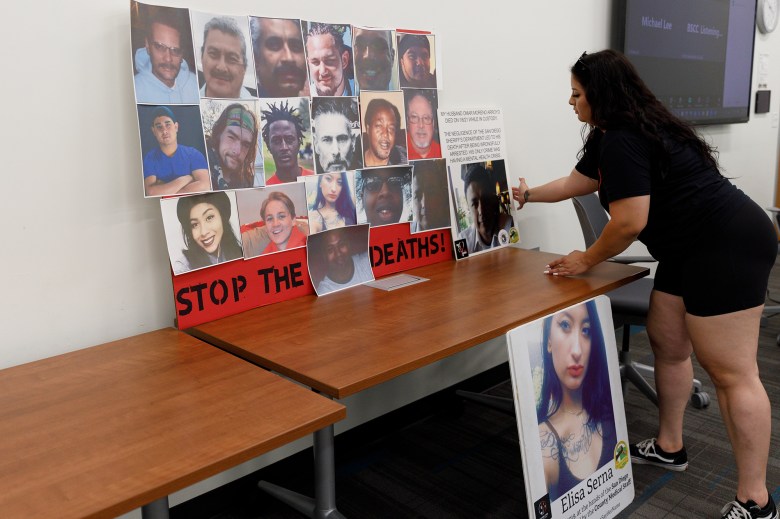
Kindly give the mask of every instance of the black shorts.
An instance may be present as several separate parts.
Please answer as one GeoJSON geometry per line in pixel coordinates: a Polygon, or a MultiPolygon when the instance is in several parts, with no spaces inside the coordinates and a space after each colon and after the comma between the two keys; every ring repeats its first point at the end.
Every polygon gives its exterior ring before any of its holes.
{"type": "Polygon", "coordinates": [[[715,316],[764,305],[769,275],[778,253],[778,240],[774,225],[762,208],[752,201],[747,201],[736,212],[733,218],[710,240],[690,250],[688,254],[676,260],[659,261],[653,287],[659,291],[682,297],[687,313],[698,316],[715,316]]]}

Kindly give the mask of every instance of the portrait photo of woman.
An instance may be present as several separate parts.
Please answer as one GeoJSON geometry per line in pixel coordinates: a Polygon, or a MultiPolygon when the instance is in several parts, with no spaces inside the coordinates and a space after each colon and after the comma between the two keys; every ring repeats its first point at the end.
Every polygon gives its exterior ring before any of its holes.
{"type": "Polygon", "coordinates": [[[240,191],[236,193],[244,255],[246,259],[298,248],[305,247],[309,233],[309,225],[306,216],[305,186],[300,183],[288,183],[257,189],[240,191]]]}
{"type": "Polygon", "coordinates": [[[561,311],[544,319],[542,327],[541,354],[542,359],[541,382],[536,388],[536,410],[545,478],[550,499],[554,501],[613,459],[614,450],[617,440],[604,337],[595,301],[589,301],[561,311]]]}
{"type": "Polygon", "coordinates": [[[352,185],[354,185],[354,172],[335,172],[333,173],[325,173],[312,178],[306,178],[306,188],[310,229],[310,233],[313,234],[331,229],[356,225],[356,209],[352,185]]]}
{"type": "Polygon", "coordinates": [[[236,205],[233,193],[216,192],[161,200],[161,207],[171,263],[175,275],[211,266],[243,257],[242,246],[235,230],[237,223],[236,205]]]}

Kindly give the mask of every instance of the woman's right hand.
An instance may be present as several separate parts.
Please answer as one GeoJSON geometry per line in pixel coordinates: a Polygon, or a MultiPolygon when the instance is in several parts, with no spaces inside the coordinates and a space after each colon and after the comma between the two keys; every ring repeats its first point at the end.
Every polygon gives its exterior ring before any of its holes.
{"type": "Polygon", "coordinates": [[[524,177],[519,178],[519,183],[518,187],[512,187],[512,196],[514,200],[518,203],[517,208],[518,210],[522,209],[526,202],[525,194],[529,189],[524,177]]]}

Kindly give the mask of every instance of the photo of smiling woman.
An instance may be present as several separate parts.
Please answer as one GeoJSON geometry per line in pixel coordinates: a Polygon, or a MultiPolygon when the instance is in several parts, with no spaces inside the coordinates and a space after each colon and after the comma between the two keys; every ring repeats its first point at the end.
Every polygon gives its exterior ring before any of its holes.
{"type": "Polygon", "coordinates": [[[536,390],[537,415],[545,478],[550,500],[554,501],[613,459],[613,454],[616,442],[616,433],[604,338],[595,301],[589,301],[547,317],[543,322],[541,347],[542,365],[541,383],[536,390]]]}
{"type": "Polygon", "coordinates": [[[310,200],[308,213],[311,235],[330,229],[356,225],[356,212],[353,191],[350,187],[354,173],[342,172],[334,173],[325,173],[314,178],[306,179],[307,200],[310,200]]]}
{"type": "Polygon", "coordinates": [[[298,248],[305,247],[309,233],[309,225],[306,216],[305,186],[299,182],[258,189],[240,191],[236,193],[244,255],[246,259],[298,248]]]}
{"type": "Polygon", "coordinates": [[[243,257],[242,247],[234,228],[236,220],[235,199],[233,193],[216,192],[161,200],[163,219],[174,276],[243,257]]]}

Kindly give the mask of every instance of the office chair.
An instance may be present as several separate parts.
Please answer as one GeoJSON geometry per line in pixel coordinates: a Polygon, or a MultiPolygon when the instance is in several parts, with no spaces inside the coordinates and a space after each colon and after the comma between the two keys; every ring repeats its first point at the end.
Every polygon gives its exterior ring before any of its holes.
{"type": "MultiPolygon", "coordinates": [[[[642,278],[605,294],[610,298],[615,329],[622,328],[622,340],[619,355],[621,377],[624,395],[629,381],[635,385],[649,400],[658,406],[658,399],[656,391],[641,374],[653,375],[654,367],[632,361],[630,351],[631,326],[646,326],[647,313],[649,308],[650,295],[653,287],[653,279],[642,278]]],[[[582,230],[586,247],[590,247],[598,238],[609,220],[608,214],[602,207],[596,194],[589,194],[572,199],[582,230]]],[[[702,383],[694,378],[691,400],[693,407],[699,409],[706,408],[710,402],[709,394],[702,391],[702,383]]],[[[655,262],[654,258],[647,256],[617,256],[609,260],[621,263],[655,262]]]]}

